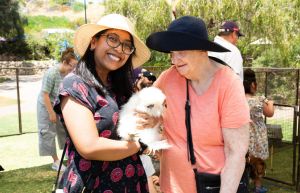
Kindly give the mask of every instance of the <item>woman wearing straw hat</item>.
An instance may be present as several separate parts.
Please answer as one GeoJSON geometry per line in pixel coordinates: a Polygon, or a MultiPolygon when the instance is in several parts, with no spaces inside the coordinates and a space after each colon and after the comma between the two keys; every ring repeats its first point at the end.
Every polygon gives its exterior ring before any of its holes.
{"type": "Polygon", "coordinates": [[[244,169],[249,137],[248,126],[250,120],[249,111],[243,90],[243,86],[237,75],[228,67],[208,57],[207,51],[224,52],[229,51],[217,44],[208,40],[207,30],[204,22],[200,19],[190,16],[184,16],[172,22],[166,31],[153,33],[147,39],[146,43],[148,47],[161,52],[170,53],[172,66],[161,74],[154,84],[166,94],[167,109],[163,117],[164,129],[164,135],[172,147],[161,152],[161,169],[160,182],[162,193],[179,193],[212,192],[231,193],[248,191],[244,181],[240,182],[244,169]],[[197,187],[195,177],[199,177],[197,187]]]}
{"type": "Polygon", "coordinates": [[[60,90],[59,97],[55,105],[55,111],[60,115],[69,135],[67,139],[68,159],[68,166],[63,175],[60,185],[64,192],[80,192],[84,189],[88,192],[148,192],[146,176],[139,157],[137,153],[142,153],[145,149],[144,145],[138,142],[120,141],[115,134],[115,130],[118,118],[118,113],[120,106],[126,102],[133,92],[130,73],[133,67],[138,67],[147,61],[150,56],[150,52],[141,40],[136,35],[132,24],[126,17],[116,14],[111,14],[103,17],[99,20],[97,24],[87,24],[80,27],[76,32],[74,46],[75,50],[81,57],[74,73],[65,78],[60,90]]]}

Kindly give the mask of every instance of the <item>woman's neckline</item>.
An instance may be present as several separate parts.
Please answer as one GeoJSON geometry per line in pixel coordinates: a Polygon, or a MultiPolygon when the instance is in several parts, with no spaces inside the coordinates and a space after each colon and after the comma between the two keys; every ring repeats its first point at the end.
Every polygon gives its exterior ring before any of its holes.
{"type": "Polygon", "coordinates": [[[203,90],[201,90],[197,92],[194,88],[191,82],[191,80],[189,80],[189,84],[188,84],[191,89],[188,90],[192,90],[192,91],[196,96],[201,97],[199,96],[203,96],[207,93],[208,93],[211,88],[215,83],[216,78],[220,72],[221,72],[223,68],[219,68],[205,81],[206,87],[205,84],[203,90]]]}

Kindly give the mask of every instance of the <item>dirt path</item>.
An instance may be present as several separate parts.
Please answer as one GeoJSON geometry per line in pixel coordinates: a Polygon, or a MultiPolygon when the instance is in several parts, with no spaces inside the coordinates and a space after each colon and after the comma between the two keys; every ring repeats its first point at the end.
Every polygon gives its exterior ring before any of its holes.
{"type": "MultiPolygon", "coordinates": [[[[37,99],[41,86],[42,79],[42,75],[34,75],[30,76],[20,76],[19,79],[20,96],[21,104],[21,112],[36,112],[36,103],[37,99]]],[[[17,86],[15,77],[12,77],[10,81],[6,81],[2,83],[0,83],[0,96],[9,98],[13,99],[17,99],[17,86]]],[[[0,116],[17,113],[18,111],[17,105],[15,104],[16,105],[12,105],[1,107],[0,108],[0,116]]]]}

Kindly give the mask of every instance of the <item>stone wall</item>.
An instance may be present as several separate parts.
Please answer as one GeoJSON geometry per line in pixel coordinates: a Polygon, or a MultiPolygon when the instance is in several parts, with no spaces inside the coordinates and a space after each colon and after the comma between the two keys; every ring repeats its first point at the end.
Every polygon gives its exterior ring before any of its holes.
{"type": "Polygon", "coordinates": [[[11,76],[16,74],[16,68],[19,68],[19,75],[31,75],[38,74],[44,71],[55,64],[56,61],[54,60],[49,60],[45,61],[0,61],[0,76],[11,76]]]}

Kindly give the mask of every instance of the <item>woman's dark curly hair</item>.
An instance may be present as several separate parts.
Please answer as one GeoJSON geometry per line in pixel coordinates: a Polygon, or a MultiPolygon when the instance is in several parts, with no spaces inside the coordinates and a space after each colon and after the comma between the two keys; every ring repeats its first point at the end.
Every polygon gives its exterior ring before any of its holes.
{"type": "Polygon", "coordinates": [[[244,69],[244,79],[243,83],[245,92],[247,94],[255,94],[253,93],[252,93],[251,88],[251,84],[254,83],[256,87],[256,85],[257,85],[255,72],[254,71],[250,69],[246,69],[245,71],[244,69]]]}
{"type": "MultiPolygon", "coordinates": [[[[119,106],[127,102],[133,92],[132,77],[132,54],[130,56],[124,65],[120,68],[116,70],[110,72],[108,76],[111,86],[112,91],[116,96],[116,100],[119,106]]],[[[80,76],[83,80],[85,82],[89,85],[95,88],[100,95],[104,96],[108,93],[100,78],[97,74],[96,70],[96,66],[94,58],[94,51],[90,51],[90,44],[85,53],[79,61],[77,67],[76,65],[75,73],[80,76]]],[[[106,32],[106,30],[97,33],[94,37],[99,39],[102,34],[106,32]]]]}

